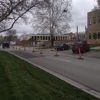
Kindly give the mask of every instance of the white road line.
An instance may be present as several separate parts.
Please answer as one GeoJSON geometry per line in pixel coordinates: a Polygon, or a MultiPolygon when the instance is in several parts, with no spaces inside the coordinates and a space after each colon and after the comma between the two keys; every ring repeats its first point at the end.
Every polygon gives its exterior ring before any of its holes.
{"type": "Polygon", "coordinates": [[[56,59],[68,62],[72,62],[70,60],[62,59],[58,58],[54,58],[56,59]]]}

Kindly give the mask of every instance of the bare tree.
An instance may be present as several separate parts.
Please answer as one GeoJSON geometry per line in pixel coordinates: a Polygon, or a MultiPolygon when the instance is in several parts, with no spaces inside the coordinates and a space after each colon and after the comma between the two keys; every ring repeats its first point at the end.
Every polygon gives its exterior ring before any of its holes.
{"type": "Polygon", "coordinates": [[[100,27],[100,0],[97,0],[97,4],[99,5],[94,6],[93,11],[92,9],[93,17],[93,22],[98,22],[98,27],[100,27]]]}
{"type": "Polygon", "coordinates": [[[13,40],[17,39],[16,30],[14,29],[7,31],[5,35],[6,39],[6,41],[10,42],[11,41],[15,41],[13,40]]]}
{"type": "Polygon", "coordinates": [[[97,0],[98,5],[100,8],[100,0],[97,0]]]}
{"type": "Polygon", "coordinates": [[[69,23],[71,20],[71,12],[70,14],[71,6],[71,0],[49,0],[48,3],[48,8],[46,9],[40,9],[42,10],[36,9],[35,14],[36,17],[35,18],[33,21],[33,27],[34,27],[40,31],[45,32],[49,32],[51,36],[51,46],[53,46],[54,34],[63,34],[67,32],[67,30],[68,32],[70,28],[69,23]]]}
{"type": "Polygon", "coordinates": [[[20,19],[23,19],[24,23],[25,21],[26,23],[29,16],[27,18],[26,12],[27,14],[27,12],[32,14],[34,6],[35,7],[41,7],[42,5],[42,7],[46,4],[44,3],[48,1],[46,0],[0,0],[0,32],[2,32],[10,30],[12,27],[13,29],[14,24],[20,19]]]}

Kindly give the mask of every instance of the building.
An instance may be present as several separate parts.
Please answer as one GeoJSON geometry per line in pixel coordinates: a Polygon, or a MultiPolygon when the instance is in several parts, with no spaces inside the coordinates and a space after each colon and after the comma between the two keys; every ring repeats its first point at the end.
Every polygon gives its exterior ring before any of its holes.
{"type": "MultiPolygon", "coordinates": [[[[42,42],[40,43],[46,44],[46,43],[50,44],[51,42],[50,43],[51,39],[51,35],[49,34],[25,34],[21,36],[20,37],[20,41],[25,40],[27,40],[27,42],[30,38],[36,41],[35,43],[34,43],[34,42],[30,44],[35,44],[36,43],[39,44],[40,40],[42,42]]],[[[70,42],[71,41],[76,39],[74,39],[75,35],[76,34],[73,34],[72,32],[68,34],[56,35],[54,35],[54,42],[55,44],[60,42],[61,44],[61,42],[66,43],[70,42]]]]}
{"type": "MultiPolygon", "coordinates": [[[[29,44],[34,45],[39,44],[39,42],[43,43],[44,44],[50,44],[51,42],[51,35],[49,34],[25,34],[21,36],[20,37],[20,41],[22,41],[22,42],[19,43],[23,43],[23,39],[24,40],[27,40],[27,44],[28,42],[29,44]],[[29,42],[30,38],[31,39],[30,43],[29,42]]],[[[77,41],[77,34],[75,33],[69,32],[71,33],[68,33],[60,35],[54,35],[54,44],[61,43],[67,43],[72,44],[77,41]]],[[[85,40],[85,32],[79,32],[78,34],[79,40],[85,40]]],[[[24,45],[26,43],[25,41],[24,45]]]]}
{"type": "MultiPolygon", "coordinates": [[[[78,32],[78,40],[85,41],[86,40],[86,36],[85,32],[78,32]]],[[[75,34],[77,38],[77,34],[75,32],[75,34]]]]}
{"type": "MultiPolygon", "coordinates": [[[[20,37],[20,41],[23,40],[27,40],[31,38],[35,40],[39,41],[39,38],[41,38],[41,41],[47,41],[51,40],[51,38],[50,34],[26,34],[28,35],[23,35],[20,37]]],[[[54,35],[54,37],[55,41],[66,40],[70,40],[71,38],[69,34],[64,34],[60,35],[54,35]]]]}
{"type": "Polygon", "coordinates": [[[100,16],[97,17],[96,14],[96,12],[95,14],[92,10],[92,12],[89,12],[87,16],[87,39],[88,43],[92,44],[99,43],[100,43],[100,16]],[[93,33],[96,33],[97,35],[97,37],[96,42],[93,38],[93,33]]]}

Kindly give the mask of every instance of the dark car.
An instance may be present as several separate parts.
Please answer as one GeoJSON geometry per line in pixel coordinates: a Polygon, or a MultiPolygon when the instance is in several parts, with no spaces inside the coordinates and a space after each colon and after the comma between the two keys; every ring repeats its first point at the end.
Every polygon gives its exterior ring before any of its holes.
{"type": "Polygon", "coordinates": [[[3,43],[2,46],[2,48],[9,48],[10,44],[8,43],[3,43]]]}
{"type": "Polygon", "coordinates": [[[72,45],[72,49],[73,53],[78,52],[79,52],[79,48],[80,48],[80,52],[83,52],[90,51],[90,47],[88,43],[87,45],[87,42],[84,42],[80,41],[81,42],[77,42],[72,45]]]}
{"type": "Polygon", "coordinates": [[[41,46],[45,47],[47,45],[43,44],[41,46]]]}
{"type": "Polygon", "coordinates": [[[55,48],[57,51],[60,50],[69,50],[70,48],[70,46],[66,44],[57,44],[55,47],[55,48]]]}

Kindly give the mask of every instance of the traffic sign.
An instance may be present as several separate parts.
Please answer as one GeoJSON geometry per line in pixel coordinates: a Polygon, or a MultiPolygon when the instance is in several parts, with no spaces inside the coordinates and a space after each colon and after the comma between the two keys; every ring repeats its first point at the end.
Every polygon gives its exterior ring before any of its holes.
{"type": "Polygon", "coordinates": [[[1,41],[3,39],[1,35],[0,38],[1,41]]]}
{"type": "Polygon", "coordinates": [[[40,41],[41,39],[39,36],[38,40],[40,41]]]}

